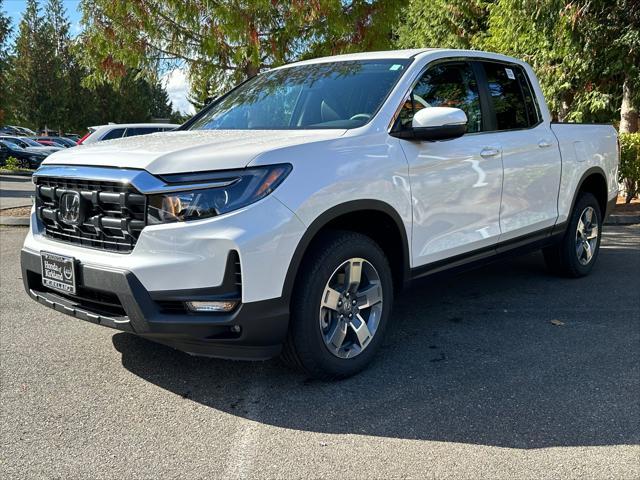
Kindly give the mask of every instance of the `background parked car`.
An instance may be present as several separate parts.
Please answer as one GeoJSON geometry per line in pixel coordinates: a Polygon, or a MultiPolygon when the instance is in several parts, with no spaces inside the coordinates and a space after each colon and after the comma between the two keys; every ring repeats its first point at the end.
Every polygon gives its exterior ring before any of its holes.
{"type": "Polygon", "coordinates": [[[82,137],[80,135],[72,133],[65,133],[62,137],[62,138],[66,138],[72,141],[77,144],[78,140],[82,137]]]}
{"type": "Polygon", "coordinates": [[[65,147],[60,147],[46,146],[42,145],[28,137],[0,136],[0,139],[17,145],[22,148],[35,153],[44,153],[48,155],[64,148],[65,147]]]}
{"type": "Polygon", "coordinates": [[[38,168],[43,160],[49,155],[43,152],[36,152],[23,148],[16,144],[6,140],[0,139],[0,164],[4,165],[9,157],[14,157],[19,161],[22,167],[34,169],[38,168]]]}
{"type": "Polygon", "coordinates": [[[174,124],[140,123],[142,124],[110,124],[106,125],[89,127],[89,132],[77,142],[79,144],[85,144],[125,137],[135,136],[173,130],[180,125],[174,124]]]}
{"type": "Polygon", "coordinates": [[[19,136],[34,136],[37,134],[32,130],[26,127],[7,125],[0,129],[0,134],[14,135],[19,136]]]}
{"type": "Polygon", "coordinates": [[[65,148],[69,148],[77,145],[76,142],[68,138],[57,136],[40,136],[31,138],[42,145],[51,145],[51,143],[58,144],[53,146],[60,146],[65,148]],[[50,143],[45,143],[49,141],[50,143]]]}
{"type": "Polygon", "coordinates": [[[51,138],[67,138],[75,142],[77,142],[81,137],[81,135],[69,132],[62,134],[58,130],[44,129],[40,129],[37,133],[38,138],[44,137],[51,138]]]}
{"type": "Polygon", "coordinates": [[[34,142],[35,141],[41,145],[45,146],[58,147],[63,148],[67,148],[67,147],[59,143],[57,143],[51,140],[42,139],[34,138],[34,142]]]}
{"type": "Polygon", "coordinates": [[[0,135],[2,135],[21,136],[23,132],[12,126],[7,125],[0,127],[0,135]]]}

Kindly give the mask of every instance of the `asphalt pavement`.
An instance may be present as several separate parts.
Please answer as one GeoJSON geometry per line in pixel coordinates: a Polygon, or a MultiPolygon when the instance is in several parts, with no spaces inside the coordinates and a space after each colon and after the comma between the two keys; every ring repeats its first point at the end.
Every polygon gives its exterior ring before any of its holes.
{"type": "Polygon", "coordinates": [[[30,176],[7,175],[1,174],[0,177],[0,209],[18,207],[31,205],[31,196],[34,195],[34,186],[30,176]]]}
{"type": "Polygon", "coordinates": [[[534,479],[545,478],[640,479],[640,226],[606,226],[600,258],[591,276],[577,280],[555,278],[546,273],[539,252],[445,279],[421,282],[397,298],[391,329],[380,354],[370,369],[351,379],[332,383],[315,382],[289,370],[278,361],[250,363],[195,358],[139,338],[65,316],[32,302],[22,290],[18,254],[26,228],[0,227],[1,440],[0,473],[1,478],[377,478],[534,479]]]}

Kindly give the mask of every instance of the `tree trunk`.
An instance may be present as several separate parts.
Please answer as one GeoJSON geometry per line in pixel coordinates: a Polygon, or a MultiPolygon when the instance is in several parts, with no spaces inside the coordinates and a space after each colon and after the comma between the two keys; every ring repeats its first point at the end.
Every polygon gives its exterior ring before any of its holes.
{"type": "Polygon", "coordinates": [[[619,131],[621,133],[633,133],[638,132],[638,113],[632,102],[633,95],[632,94],[631,84],[628,74],[625,78],[623,85],[623,92],[621,108],[621,117],[619,131]]]}
{"type": "MultiPolygon", "coordinates": [[[[623,85],[623,91],[621,107],[621,116],[619,130],[620,133],[633,133],[638,132],[639,120],[638,112],[633,104],[633,97],[631,84],[628,74],[625,78],[623,85]]],[[[631,178],[625,178],[623,182],[626,191],[625,202],[630,203],[636,193],[636,180],[631,178]]]]}
{"type": "Polygon", "coordinates": [[[559,108],[557,114],[557,121],[562,122],[566,122],[568,117],[571,110],[571,105],[573,101],[574,96],[572,92],[565,92],[562,96],[559,108]]]}
{"type": "Polygon", "coordinates": [[[557,121],[560,122],[565,122],[569,113],[569,107],[567,103],[563,100],[559,108],[557,121]]]}
{"type": "Polygon", "coordinates": [[[244,68],[244,72],[247,79],[251,78],[255,76],[259,73],[259,66],[255,65],[249,61],[248,61],[244,68]]]}

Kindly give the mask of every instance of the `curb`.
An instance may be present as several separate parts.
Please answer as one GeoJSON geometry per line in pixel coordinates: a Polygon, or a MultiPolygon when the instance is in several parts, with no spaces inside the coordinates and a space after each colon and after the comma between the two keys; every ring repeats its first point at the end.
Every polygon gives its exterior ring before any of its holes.
{"type": "Polygon", "coordinates": [[[16,208],[19,208],[30,207],[34,204],[31,202],[29,202],[22,205],[18,205],[9,207],[2,207],[1,206],[0,211],[8,210],[16,208]]]}
{"type": "Polygon", "coordinates": [[[0,226],[29,226],[30,221],[30,217],[10,217],[0,216],[0,226]]]}
{"type": "Polygon", "coordinates": [[[33,172],[12,171],[8,170],[1,170],[0,168],[0,175],[14,176],[18,176],[31,177],[33,173],[33,172]]]}

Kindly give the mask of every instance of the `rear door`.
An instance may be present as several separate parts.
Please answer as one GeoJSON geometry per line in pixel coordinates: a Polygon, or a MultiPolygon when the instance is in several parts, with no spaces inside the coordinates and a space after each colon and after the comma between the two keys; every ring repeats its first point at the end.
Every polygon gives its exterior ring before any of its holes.
{"type": "Polygon", "coordinates": [[[497,141],[502,147],[502,161],[504,169],[504,176],[500,214],[501,242],[529,234],[554,225],[558,215],[557,204],[561,170],[561,160],[557,141],[548,123],[544,122],[530,82],[524,69],[518,65],[491,61],[482,61],[492,116],[491,130],[495,132],[497,141]]]}
{"type": "Polygon", "coordinates": [[[404,125],[410,125],[415,112],[421,109],[439,106],[461,108],[468,116],[468,133],[459,138],[443,141],[399,140],[409,163],[413,208],[412,265],[416,267],[491,246],[498,241],[500,233],[499,218],[502,177],[501,148],[496,133],[485,133],[486,126],[485,109],[481,105],[486,104],[486,98],[481,98],[475,67],[469,62],[460,60],[437,63],[429,67],[416,84],[409,99],[400,112],[400,122],[404,125]]]}

